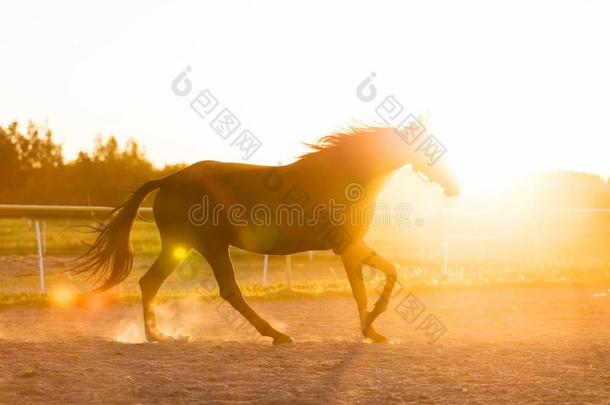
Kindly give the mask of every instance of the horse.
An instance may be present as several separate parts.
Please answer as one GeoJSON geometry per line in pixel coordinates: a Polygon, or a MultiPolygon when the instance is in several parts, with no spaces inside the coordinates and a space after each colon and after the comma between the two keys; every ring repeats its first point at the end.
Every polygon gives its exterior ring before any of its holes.
{"type": "Polygon", "coordinates": [[[182,257],[175,254],[176,249],[194,249],[205,258],[211,267],[219,288],[219,295],[250,322],[260,335],[271,338],[274,345],[294,342],[293,338],[277,330],[252,309],[244,298],[236,281],[229,251],[230,245],[257,254],[286,255],[306,251],[331,250],[341,258],[356,302],[363,336],[375,342],[384,342],[388,339],[374,329],[373,322],[387,307],[398,274],[395,266],[368,246],[363,240],[370,226],[378,193],[393,174],[403,166],[410,165],[414,171],[427,177],[428,182],[440,185],[448,197],[459,194],[459,185],[441,158],[432,163],[427,148],[417,147],[395,127],[360,127],[324,136],[316,143],[307,145],[312,149],[292,163],[281,166],[270,166],[212,161],[200,161],[165,177],[144,183],[121,205],[96,227],[97,236],[74,270],[98,278],[92,293],[104,291],[122,282],[129,275],[134,255],[129,240],[130,228],[145,197],[154,190],[158,190],[153,203],[153,216],[160,234],[161,248],[159,256],[145,274],[139,279],[146,339],[151,342],[174,341],[173,337],[159,332],[153,302],[161,285],[179,263],[182,257]],[[362,265],[374,267],[385,274],[385,285],[378,299],[369,312],[362,273],[362,265]],[[342,207],[341,215],[337,215],[337,207],[342,207]]]}

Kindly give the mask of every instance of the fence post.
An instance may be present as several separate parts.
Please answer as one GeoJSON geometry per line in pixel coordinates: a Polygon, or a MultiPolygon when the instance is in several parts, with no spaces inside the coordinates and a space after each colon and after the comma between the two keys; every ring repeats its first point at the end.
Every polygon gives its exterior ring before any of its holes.
{"type": "Polygon", "coordinates": [[[264,257],[263,268],[262,281],[262,285],[265,286],[266,286],[267,282],[268,262],[268,255],[265,254],[264,257]]]}
{"type": "Polygon", "coordinates": [[[38,251],[39,267],[39,271],[40,285],[39,283],[40,292],[43,293],[45,292],[44,268],[43,250],[40,223],[38,219],[35,220],[35,225],[37,244],[38,251]]]}
{"type": "Polygon", "coordinates": [[[541,238],[540,233],[544,225],[541,221],[539,215],[530,222],[535,223],[535,230],[533,231],[534,245],[534,265],[538,266],[542,264],[541,246],[541,238]]]}
{"type": "Polygon", "coordinates": [[[286,255],[286,267],[287,277],[288,289],[292,289],[292,268],[291,257],[290,255],[286,255]]]}
{"type": "Polygon", "coordinates": [[[447,276],[448,274],[448,266],[449,246],[448,223],[448,213],[447,209],[444,209],[443,212],[444,229],[443,252],[443,260],[442,275],[447,276]]]}
{"type": "Polygon", "coordinates": [[[45,258],[47,254],[47,240],[46,233],[47,235],[46,228],[46,221],[44,220],[42,220],[42,240],[43,246],[42,244],[43,250],[43,254],[45,258]]]}

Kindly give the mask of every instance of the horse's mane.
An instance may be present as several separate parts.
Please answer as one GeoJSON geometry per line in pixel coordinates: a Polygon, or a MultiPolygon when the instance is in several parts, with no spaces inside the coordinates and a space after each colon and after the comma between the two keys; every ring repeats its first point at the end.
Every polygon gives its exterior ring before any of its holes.
{"type": "Polygon", "coordinates": [[[312,144],[308,143],[304,144],[312,150],[299,156],[299,160],[307,159],[322,154],[337,152],[340,153],[354,146],[370,142],[373,139],[371,135],[375,133],[378,128],[370,127],[349,127],[348,129],[330,134],[322,137],[316,142],[312,144]]]}

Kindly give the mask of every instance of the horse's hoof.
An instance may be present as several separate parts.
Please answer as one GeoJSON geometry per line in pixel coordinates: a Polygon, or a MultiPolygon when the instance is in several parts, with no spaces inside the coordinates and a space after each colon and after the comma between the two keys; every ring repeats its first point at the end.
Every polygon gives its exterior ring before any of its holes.
{"type": "Polygon", "coordinates": [[[273,339],[273,345],[292,344],[295,342],[293,338],[287,335],[281,335],[273,339]]]}
{"type": "Polygon", "coordinates": [[[171,336],[163,334],[159,332],[150,332],[146,334],[146,338],[148,342],[153,343],[168,343],[183,342],[187,342],[189,338],[187,337],[181,337],[175,338],[171,336]]]}
{"type": "Polygon", "coordinates": [[[388,339],[383,335],[377,332],[371,327],[369,327],[369,328],[364,334],[365,338],[367,338],[371,340],[375,343],[387,343],[388,339]]]}
{"type": "Polygon", "coordinates": [[[377,336],[373,337],[368,337],[373,340],[374,343],[386,343],[389,341],[385,336],[378,334],[377,336]]]}

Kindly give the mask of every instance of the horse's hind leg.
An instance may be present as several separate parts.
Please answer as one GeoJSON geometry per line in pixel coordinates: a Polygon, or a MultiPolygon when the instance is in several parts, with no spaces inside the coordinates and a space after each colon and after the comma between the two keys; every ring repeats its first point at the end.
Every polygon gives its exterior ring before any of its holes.
{"type": "Polygon", "coordinates": [[[180,260],[175,257],[170,247],[164,244],[160,255],[149,269],[139,281],[142,295],[143,313],[144,318],[145,334],[148,341],[152,342],[157,341],[172,341],[175,339],[159,332],[156,323],[156,316],[153,301],[160,287],[164,281],[172,272],[180,260]]]}
{"type": "Polygon", "coordinates": [[[213,270],[214,274],[219,286],[219,295],[228,302],[250,322],[262,336],[267,336],[273,338],[273,344],[275,345],[294,342],[291,337],[282,333],[275,329],[266,321],[259,316],[249,305],[245,300],[236,281],[233,268],[228,251],[228,245],[210,252],[199,252],[206,258],[213,270]]]}

